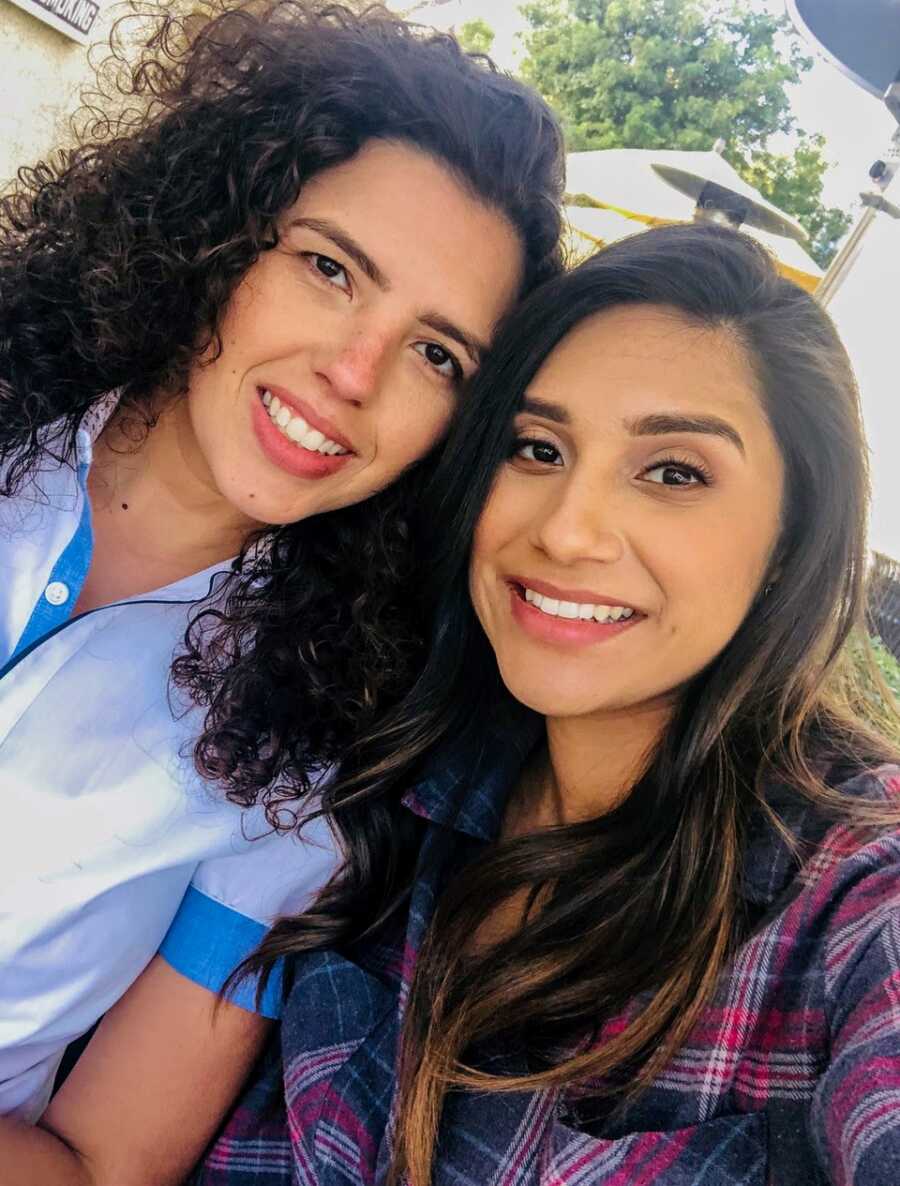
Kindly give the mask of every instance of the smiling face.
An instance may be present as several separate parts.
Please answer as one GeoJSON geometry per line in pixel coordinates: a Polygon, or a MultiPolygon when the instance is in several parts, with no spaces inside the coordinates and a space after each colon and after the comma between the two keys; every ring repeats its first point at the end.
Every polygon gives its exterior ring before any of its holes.
{"type": "Polygon", "coordinates": [[[522,280],[523,250],[517,234],[503,215],[476,200],[443,166],[425,154],[405,145],[372,141],[350,160],[313,177],[279,222],[280,244],[260,257],[239,283],[220,325],[222,351],[214,361],[198,364],[190,378],[188,398],[179,405],[182,455],[194,478],[250,523],[282,524],[355,503],[382,489],[435,444],[451,417],[460,380],[472,374],[499,317],[513,301],[522,280]]]}
{"type": "Polygon", "coordinates": [[[550,355],[531,383],[516,423],[517,447],[500,472],[478,524],[469,583],[476,613],[495,651],[504,682],[518,700],[553,719],[664,708],[674,692],[705,667],[733,637],[765,579],[778,536],[783,483],[782,458],[765,415],[752,370],[741,346],[728,330],[699,328],[672,309],[647,305],[618,307],[581,322],[550,355]]]}

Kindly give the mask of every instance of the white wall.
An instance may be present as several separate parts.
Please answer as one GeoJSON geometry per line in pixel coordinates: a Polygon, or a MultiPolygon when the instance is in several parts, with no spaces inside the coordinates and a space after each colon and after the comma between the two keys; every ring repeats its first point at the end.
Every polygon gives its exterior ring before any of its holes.
{"type": "MultiPolygon", "coordinates": [[[[66,138],[66,121],[78,104],[78,93],[91,79],[88,58],[88,47],[75,42],[8,0],[0,0],[0,187],[13,176],[19,166],[33,163],[66,138]]],[[[113,17],[114,5],[108,0],[99,0],[100,10],[91,32],[93,42],[104,41],[113,17]]]]}

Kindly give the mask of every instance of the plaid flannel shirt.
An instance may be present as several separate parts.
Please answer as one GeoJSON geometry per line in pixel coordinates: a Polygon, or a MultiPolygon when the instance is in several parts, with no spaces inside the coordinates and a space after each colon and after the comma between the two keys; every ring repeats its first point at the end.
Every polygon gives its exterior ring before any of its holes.
{"type": "MultiPolygon", "coordinates": [[[[444,1109],[433,1186],[900,1186],[900,832],[829,824],[792,796],[772,803],[812,856],[801,866],[772,827],[759,820],[747,847],[743,893],[757,923],[721,978],[718,992],[685,1044],[647,1092],[616,1122],[590,1120],[589,1089],[498,1095],[453,1092],[444,1109]]],[[[194,1186],[373,1186],[383,1181],[390,1158],[398,1038],[415,961],[444,880],[474,849],[496,836],[507,794],[523,757],[507,749],[496,767],[476,778],[452,760],[408,794],[405,805],[425,819],[416,883],[396,942],[374,944],[352,960],[330,950],[299,958],[277,1048],[272,1050],[196,1173],[194,1186]]],[[[846,794],[881,800],[900,795],[900,768],[887,767],[837,782],[846,794]]],[[[624,1025],[632,1011],[606,1022],[595,1040],[601,1043],[624,1025]]],[[[505,1050],[491,1068],[524,1069],[518,1055],[505,1050]]]]}

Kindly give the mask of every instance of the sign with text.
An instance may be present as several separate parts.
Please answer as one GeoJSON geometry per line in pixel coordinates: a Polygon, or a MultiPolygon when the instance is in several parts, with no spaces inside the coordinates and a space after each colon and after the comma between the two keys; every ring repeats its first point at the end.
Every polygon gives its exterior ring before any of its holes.
{"type": "Polygon", "coordinates": [[[70,38],[82,44],[87,44],[101,5],[95,0],[11,0],[18,6],[70,38]]]}

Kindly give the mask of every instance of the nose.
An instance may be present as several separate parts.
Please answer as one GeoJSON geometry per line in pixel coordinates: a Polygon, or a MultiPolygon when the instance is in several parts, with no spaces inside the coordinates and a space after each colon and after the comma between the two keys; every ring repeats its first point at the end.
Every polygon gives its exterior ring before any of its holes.
{"type": "Polygon", "coordinates": [[[368,403],[377,393],[382,383],[391,348],[391,343],[386,333],[373,327],[356,327],[346,338],[334,344],[333,348],[320,355],[316,369],[318,374],[336,397],[358,406],[368,403]]]}
{"type": "Polygon", "coordinates": [[[625,539],[621,530],[614,496],[605,486],[575,478],[562,486],[534,525],[534,544],[554,562],[562,566],[570,566],[586,561],[613,563],[622,559],[625,553],[625,539]]]}

